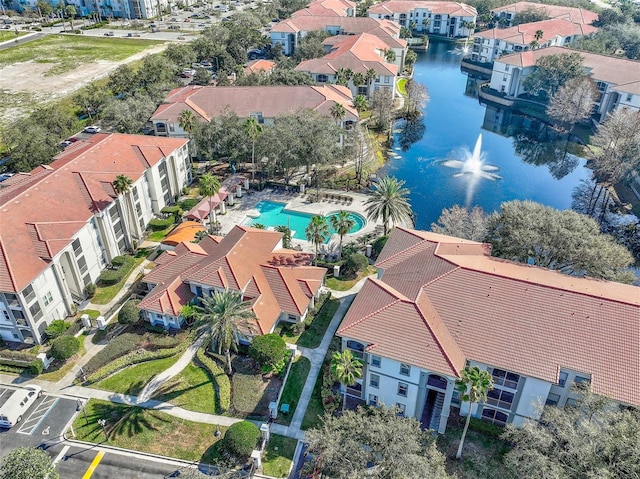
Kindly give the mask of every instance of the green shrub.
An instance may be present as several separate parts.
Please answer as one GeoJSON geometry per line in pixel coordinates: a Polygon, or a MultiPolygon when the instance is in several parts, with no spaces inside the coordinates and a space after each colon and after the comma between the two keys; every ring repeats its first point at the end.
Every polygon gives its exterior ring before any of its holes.
{"type": "Polygon", "coordinates": [[[154,231],[159,231],[163,230],[167,228],[171,225],[175,223],[175,219],[172,215],[172,217],[165,219],[152,219],[149,223],[149,228],[154,231]]]}
{"type": "Polygon", "coordinates": [[[89,374],[96,371],[120,357],[136,349],[141,339],[139,335],[129,333],[125,333],[112,339],[107,346],[90,359],[84,367],[85,373],[89,374]]]}
{"type": "Polygon", "coordinates": [[[121,324],[134,324],[138,322],[140,318],[140,312],[136,305],[140,302],[137,300],[128,300],[119,311],[117,321],[121,324]]]}
{"type": "Polygon", "coordinates": [[[344,266],[345,272],[353,273],[354,274],[360,271],[364,271],[369,265],[367,257],[358,253],[350,255],[344,266]]]}
{"type": "Polygon", "coordinates": [[[373,242],[372,247],[372,257],[377,258],[384,247],[388,239],[388,234],[387,236],[383,236],[378,238],[373,242]]]}
{"type": "Polygon", "coordinates": [[[78,319],[69,325],[69,327],[64,334],[70,336],[75,336],[84,326],[81,319],[78,319]]]}
{"type": "Polygon", "coordinates": [[[148,322],[145,322],[145,328],[146,330],[155,334],[162,334],[167,335],[169,331],[162,326],[154,325],[148,322]]]}
{"type": "Polygon", "coordinates": [[[52,342],[51,349],[51,355],[56,359],[60,360],[64,360],[68,359],[79,351],[81,346],[81,341],[73,336],[61,336],[56,339],[52,342]]]}
{"type": "Polygon", "coordinates": [[[162,213],[176,215],[181,216],[182,214],[182,210],[180,206],[181,205],[175,205],[171,206],[165,206],[161,211],[162,213]]]}
{"type": "Polygon", "coordinates": [[[489,422],[472,417],[470,421],[469,427],[470,429],[485,435],[493,437],[498,438],[505,432],[504,428],[489,422]]]}
{"type": "Polygon", "coordinates": [[[125,265],[130,262],[129,257],[125,256],[117,256],[113,258],[111,262],[114,266],[118,266],[119,267],[125,265]]]}
{"type": "Polygon", "coordinates": [[[29,370],[32,375],[36,376],[42,373],[44,369],[44,365],[43,361],[39,358],[34,359],[29,365],[29,370]]]}
{"type": "Polygon", "coordinates": [[[90,283],[85,286],[85,291],[88,298],[92,298],[95,294],[96,289],[96,285],[94,283],[90,283]]]}
{"type": "Polygon", "coordinates": [[[24,366],[17,366],[7,365],[0,362],[0,372],[10,373],[15,374],[22,374],[25,370],[24,366]]]}
{"type": "Polygon", "coordinates": [[[202,366],[207,372],[213,382],[217,397],[218,412],[223,413],[230,409],[231,401],[231,383],[223,368],[218,364],[216,360],[205,354],[206,345],[197,351],[196,358],[202,366]]]}
{"type": "Polygon", "coordinates": [[[58,337],[65,333],[65,331],[69,328],[69,324],[63,320],[53,320],[45,329],[45,333],[50,340],[53,340],[58,337]]]}
{"type": "Polygon", "coordinates": [[[198,203],[198,199],[188,198],[179,203],[181,210],[187,211],[191,210],[198,203]]]}
{"type": "Polygon", "coordinates": [[[14,364],[5,361],[10,361],[23,363],[24,366],[36,358],[36,354],[31,354],[27,352],[13,351],[4,351],[0,353],[0,362],[7,364],[14,364]]]}
{"type": "Polygon", "coordinates": [[[283,338],[276,334],[273,333],[255,337],[252,342],[249,348],[249,355],[262,365],[271,367],[280,362],[284,359],[286,348],[286,344],[283,338]]]}
{"type": "Polygon", "coordinates": [[[248,458],[257,445],[261,435],[260,431],[256,425],[247,421],[241,421],[230,426],[226,432],[221,442],[221,447],[227,452],[240,458],[248,458]]]}

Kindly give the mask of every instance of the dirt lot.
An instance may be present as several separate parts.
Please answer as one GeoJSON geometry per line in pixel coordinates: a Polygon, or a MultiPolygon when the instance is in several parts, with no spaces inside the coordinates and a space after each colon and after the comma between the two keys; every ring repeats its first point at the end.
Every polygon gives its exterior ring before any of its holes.
{"type": "Polygon", "coordinates": [[[54,67],[56,63],[41,63],[34,61],[20,62],[2,66],[0,70],[0,124],[27,114],[34,106],[42,102],[62,97],[76,90],[90,81],[106,76],[121,64],[130,62],[143,58],[145,55],[162,51],[167,45],[150,45],[148,49],[131,56],[122,61],[98,60],[83,64],[76,68],[57,75],[46,75],[47,71],[54,67]]]}

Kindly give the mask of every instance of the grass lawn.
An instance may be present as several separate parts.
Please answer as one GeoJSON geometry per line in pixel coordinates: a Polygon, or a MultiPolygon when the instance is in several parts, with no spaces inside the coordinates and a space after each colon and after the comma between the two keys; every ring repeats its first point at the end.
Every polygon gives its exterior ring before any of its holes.
{"type": "Polygon", "coordinates": [[[47,75],[60,74],[74,69],[83,64],[98,60],[106,60],[114,62],[118,62],[153,46],[165,42],[146,40],[102,37],[58,35],[47,35],[46,37],[12,48],[0,51],[0,66],[22,62],[34,61],[38,63],[51,63],[55,65],[47,72],[47,75]]]}
{"type": "Polygon", "coordinates": [[[150,232],[148,239],[150,241],[156,242],[160,242],[165,239],[166,236],[178,225],[174,224],[173,224],[162,230],[150,232]]]}
{"type": "Polygon", "coordinates": [[[307,330],[303,332],[297,342],[297,345],[306,348],[317,348],[320,344],[328,326],[332,319],[340,304],[338,299],[331,299],[326,301],[320,311],[318,312],[310,326],[307,330]]]}
{"type": "Polygon", "coordinates": [[[321,424],[321,419],[324,415],[324,408],[322,402],[321,392],[322,386],[322,370],[317,379],[301,425],[301,429],[306,430],[314,428],[321,424]]]}
{"type": "Polygon", "coordinates": [[[333,277],[326,279],[325,284],[328,288],[338,291],[346,291],[352,288],[358,281],[364,277],[372,275],[377,273],[376,268],[372,266],[368,266],[364,271],[358,273],[358,274],[354,279],[344,280],[338,279],[333,277]]]}
{"type": "Polygon", "coordinates": [[[89,300],[92,303],[100,305],[108,304],[118,293],[121,290],[132,271],[143,262],[148,253],[146,254],[139,254],[143,250],[139,250],[138,253],[131,264],[129,271],[124,275],[123,279],[114,285],[106,286],[98,286],[93,297],[89,300]]]}
{"type": "Polygon", "coordinates": [[[502,479],[508,479],[517,477],[503,465],[503,457],[509,449],[508,444],[498,438],[475,431],[470,427],[466,437],[461,460],[456,460],[455,456],[462,432],[463,423],[462,418],[451,416],[445,435],[439,435],[437,439],[438,448],[445,454],[447,473],[456,474],[459,479],[482,479],[492,477],[498,477],[502,479]],[[452,419],[460,419],[460,425],[451,424],[452,419]]]}
{"type": "Polygon", "coordinates": [[[277,422],[283,424],[289,425],[294,414],[303,388],[310,370],[311,364],[308,358],[300,356],[292,365],[281,397],[280,404],[290,404],[290,409],[288,415],[279,414],[277,422]]]}
{"type": "Polygon", "coordinates": [[[407,78],[402,78],[397,81],[397,89],[400,94],[404,96],[408,95],[407,94],[406,89],[407,78]]]}
{"type": "Polygon", "coordinates": [[[78,353],[68,360],[64,362],[56,361],[56,364],[51,366],[48,370],[37,376],[38,379],[49,381],[56,382],[63,378],[73,367],[75,364],[86,352],[84,345],[84,336],[80,336],[80,340],[82,341],[80,349],[78,353]]]}
{"type": "Polygon", "coordinates": [[[205,413],[213,413],[216,411],[214,387],[205,370],[191,362],[179,375],[173,378],[163,385],[157,394],[153,398],[161,401],[165,401],[188,410],[205,413]]]}
{"type": "Polygon", "coordinates": [[[232,382],[232,416],[246,418],[244,417],[265,419],[268,415],[268,406],[270,401],[276,401],[280,386],[283,381],[279,378],[269,378],[263,377],[257,364],[253,359],[239,355],[232,358],[233,371],[232,382]]]}
{"type": "MultiPolygon", "coordinates": [[[[200,461],[206,463],[217,463],[220,459],[220,454],[214,444],[218,439],[214,438],[215,425],[197,423],[177,418],[162,412],[91,399],[85,406],[88,425],[83,414],[78,414],[73,424],[76,439],[172,457],[190,461],[200,461]],[[105,427],[108,437],[107,442],[101,428],[97,423],[97,419],[105,419],[107,423],[105,427]]],[[[220,427],[223,436],[227,428],[220,427]]]]}
{"type": "Polygon", "coordinates": [[[6,30],[2,29],[1,31],[0,29],[0,42],[3,42],[15,39],[26,35],[34,32],[22,31],[16,31],[15,29],[11,30],[6,30]]]}
{"type": "Polygon", "coordinates": [[[142,391],[145,385],[156,375],[172,366],[179,358],[178,355],[164,359],[147,361],[127,368],[92,385],[95,388],[125,394],[135,395],[142,391]]]}
{"type": "Polygon", "coordinates": [[[287,476],[290,470],[297,443],[297,440],[283,436],[272,434],[269,441],[263,463],[263,473],[271,477],[282,478],[287,476]]]}

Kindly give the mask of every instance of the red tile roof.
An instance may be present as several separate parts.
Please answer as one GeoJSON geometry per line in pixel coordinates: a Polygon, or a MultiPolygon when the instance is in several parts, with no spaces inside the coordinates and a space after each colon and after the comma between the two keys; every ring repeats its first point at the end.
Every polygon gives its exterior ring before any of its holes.
{"type": "Polygon", "coordinates": [[[561,19],[553,19],[536,22],[528,23],[504,29],[497,28],[480,32],[474,34],[475,37],[494,39],[499,39],[513,44],[522,45],[528,45],[535,39],[540,45],[560,37],[564,38],[576,36],[584,36],[592,34],[599,30],[594,26],[576,23],[561,19]],[[537,31],[542,31],[543,35],[539,40],[535,38],[537,31]]]}
{"type": "Polygon", "coordinates": [[[348,15],[348,10],[355,11],[356,5],[355,3],[347,0],[316,0],[313,1],[303,9],[292,13],[291,17],[308,16],[341,16],[343,17],[348,15]]]}
{"type": "Polygon", "coordinates": [[[247,75],[254,73],[257,74],[270,72],[274,68],[276,64],[274,61],[263,59],[259,59],[250,61],[244,69],[244,74],[247,75]]]}
{"type": "Polygon", "coordinates": [[[539,11],[549,18],[558,18],[567,20],[574,23],[591,24],[599,18],[598,14],[592,11],[581,8],[572,7],[557,5],[549,5],[531,2],[524,1],[498,7],[492,9],[493,13],[508,12],[520,13],[531,10],[539,11]]]}
{"type": "Polygon", "coordinates": [[[474,17],[478,14],[475,8],[464,3],[444,1],[397,0],[391,0],[378,3],[369,8],[368,13],[391,15],[395,13],[409,13],[417,9],[425,9],[434,14],[457,16],[474,17]]]}
{"type": "Polygon", "coordinates": [[[618,57],[597,54],[560,47],[549,47],[530,51],[506,55],[499,58],[498,62],[521,67],[530,67],[535,65],[537,60],[543,56],[573,53],[578,53],[583,59],[583,64],[588,74],[595,79],[616,86],[616,90],[637,94],[640,94],[640,62],[618,57]]]}
{"type": "Polygon", "coordinates": [[[177,316],[170,311],[179,311],[166,295],[177,288],[176,280],[183,284],[194,283],[207,287],[226,288],[244,291],[245,299],[250,300],[257,319],[258,328],[263,334],[270,331],[282,312],[300,315],[307,309],[311,298],[321,287],[326,269],[310,266],[312,255],[291,250],[275,249],[282,237],[281,233],[237,225],[223,239],[207,236],[197,245],[182,242],[174,251],[165,253],[156,261],[157,265],[143,280],[155,286],[151,293],[139,304],[139,308],[177,316]],[[167,298],[163,303],[161,298],[167,298]]]}
{"type": "Polygon", "coordinates": [[[116,196],[111,183],[120,174],[125,174],[135,182],[143,175],[146,169],[185,144],[188,140],[137,135],[101,134],[93,135],[84,141],[78,141],[56,156],[51,164],[38,167],[28,173],[17,174],[3,183],[3,187],[0,191],[0,291],[20,292],[49,266],[51,258],[72,242],[73,238],[94,214],[107,208],[114,200],[116,196]]]}
{"type": "Polygon", "coordinates": [[[261,112],[264,118],[272,118],[297,112],[303,109],[317,110],[324,107],[330,108],[334,103],[341,103],[347,111],[347,119],[358,119],[358,113],[352,105],[353,100],[352,95],[348,88],[337,85],[325,85],[323,86],[261,86],[239,87],[187,86],[175,89],[165,98],[164,102],[152,115],[151,120],[160,120],[176,122],[182,111],[191,110],[199,117],[207,121],[224,113],[225,109],[235,112],[241,118],[250,117],[252,113],[261,112]]]}
{"type": "Polygon", "coordinates": [[[381,280],[368,280],[351,307],[338,331],[339,335],[370,343],[377,354],[450,375],[462,368],[465,358],[555,383],[559,369],[564,367],[591,374],[593,391],[625,403],[640,405],[637,393],[640,389],[640,290],[634,286],[564,275],[554,271],[489,257],[489,246],[431,233],[395,228],[376,265],[383,272],[381,280]]]}
{"type": "Polygon", "coordinates": [[[375,70],[378,75],[395,76],[398,72],[398,65],[386,62],[383,51],[390,47],[382,38],[366,33],[356,35],[340,35],[331,37],[324,40],[323,44],[331,47],[331,51],[323,57],[304,61],[297,66],[295,70],[319,74],[333,75],[341,68],[350,69],[355,73],[365,73],[370,69],[375,70]]]}

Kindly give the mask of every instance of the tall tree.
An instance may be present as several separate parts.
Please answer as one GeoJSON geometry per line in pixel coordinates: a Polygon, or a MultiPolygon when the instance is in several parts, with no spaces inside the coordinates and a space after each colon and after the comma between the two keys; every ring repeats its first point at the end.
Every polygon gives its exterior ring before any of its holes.
{"type": "Polygon", "coordinates": [[[356,411],[346,411],[338,417],[326,415],[321,426],[307,431],[305,439],[310,443],[309,447],[315,458],[311,465],[317,477],[329,477],[335,479],[346,479],[370,477],[377,479],[444,479],[449,478],[445,470],[445,458],[437,449],[433,435],[421,429],[418,420],[402,417],[396,408],[390,409],[383,405],[375,408],[360,408],[356,411]]]}
{"type": "Polygon", "coordinates": [[[405,221],[411,221],[412,215],[412,210],[408,200],[409,190],[403,187],[405,182],[399,180],[394,177],[385,176],[378,179],[378,182],[373,185],[373,191],[369,197],[365,202],[365,208],[368,218],[373,221],[377,221],[381,219],[383,223],[385,237],[389,230],[389,220],[396,224],[405,221]]]}
{"type": "Polygon", "coordinates": [[[640,415],[637,410],[621,407],[602,397],[594,395],[588,391],[581,391],[582,397],[578,402],[578,407],[545,407],[541,420],[537,421],[526,421],[519,429],[509,424],[502,437],[512,446],[504,458],[504,463],[513,470],[519,479],[538,477],[572,479],[595,478],[625,479],[640,477],[640,415]]]}
{"type": "Polygon", "coordinates": [[[407,117],[414,117],[419,114],[420,109],[424,108],[429,99],[429,94],[426,86],[412,79],[408,79],[405,85],[406,93],[405,106],[407,117]]]}
{"type": "Polygon", "coordinates": [[[353,100],[353,105],[354,107],[358,112],[360,114],[365,111],[367,111],[369,107],[367,98],[363,95],[357,95],[353,100]]]}
{"type": "Polygon", "coordinates": [[[194,113],[190,110],[185,109],[179,114],[178,119],[180,128],[181,128],[189,134],[190,134],[193,129],[195,122],[195,117],[194,113]]]}
{"type": "Polygon", "coordinates": [[[330,111],[332,118],[337,121],[337,122],[340,126],[344,118],[346,114],[346,110],[344,106],[340,103],[335,102],[332,106],[331,105],[330,111]]]}
{"type": "Polygon", "coordinates": [[[342,352],[334,352],[330,365],[330,370],[333,377],[339,382],[345,385],[343,399],[342,410],[344,411],[346,403],[346,391],[347,387],[355,385],[357,380],[362,377],[362,370],[363,366],[362,361],[355,357],[353,355],[350,349],[346,349],[342,352]]]}
{"type": "Polygon", "coordinates": [[[393,94],[390,89],[382,88],[378,88],[373,92],[371,105],[376,121],[377,126],[384,131],[388,131],[390,128],[392,120],[391,112],[393,111],[393,94]]]}
{"type": "Polygon", "coordinates": [[[593,160],[594,173],[598,180],[612,184],[624,179],[633,171],[638,169],[640,165],[640,112],[636,111],[618,109],[609,115],[604,123],[598,126],[596,134],[592,138],[592,144],[600,148],[593,160]]]}
{"type": "Polygon", "coordinates": [[[371,68],[369,68],[365,74],[365,78],[367,82],[367,95],[371,95],[371,88],[372,86],[374,81],[378,78],[378,74],[375,69],[371,68]]]}
{"type": "Polygon", "coordinates": [[[9,452],[2,460],[2,466],[0,469],[0,479],[58,479],[59,475],[48,454],[42,450],[30,447],[20,447],[9,452]]]}
{"type": "Polygon", "coordinates": [[[563,54],[546,55],[541,57],[537,60],[535,68],[532,73],[526,76],[523,83],[523,88],[529,93],[533,95],[541,95],[547,98],[551,98],[562,85],[572,78],[584,76],[583,57],[578,53],[561,53],[563,54]]]}
{"type": "Polygon", "coordinates": [[[137,134],[157,107],[155,102],[145,91],[138,91],[133,95],[120,99],[114,98],[107,102],[101,113],[101,124],[104,129],[120,133],[137,134]]]}
{"type": "Polygon", "coordinates": [[[513,201],[502,203],[500,211],[492,214],[489,220],[488,242],[492,243],[492,255],[519,262],[533,264],[572,275],[581,276],[587,275],[598,278],[628,283],[635,277],[627,269],[634,259],[626,248],[615,243],[612,237],[601,233],[598,224],[589,217],[570,210],[561,211],[530,201],[513,201]]]}
{"type": "Polygon", "coordinates": [[[129,215],[130,203],[130,199],[129,197],[133,183],[132,179],[125,175],[119,174],[113,182],[114,191],[122,198],[121,205],[121,210],[123,214],[123,218],[122,218],[124,225],[123,229],[125,234],[125,240],[133,247],[133,239],[134,235],[131,226],[129,215]]]}
{"type": "Polygon", "coordinates": [[[383,50],[383,53],[385,61],[389,63],[394,63],[396,60],[396,54],[393,50],[389,48],[390,49],[383,50]]]}
{"type": "Polygon", "coordinates": [[[315,253],[314,264],[317,264],[317,258],[319,254],[319,248],[329,236],[329,229],[325,216],[317,215],[312,217],[308,225],[305,230],[305,235],[308,241],[314,245],[315,249],[315,253]]]}
{"type": "Polygon", "coordinates": [[[347,86],[353,75],[353,71],[351,69],[339,68],[336,73],[335,76],[336,84],[344,86],[347,86]]]}
{"type": "Polygon", "coordinates": [[[71,30],[75,29],[74,28],[73,24],[73,20],[76,14],[77,13],[74,5],[66,5],[64,11],[65,14],[69,17],[70,21],[71,30]]]}
{"type": "Polygon", "coordinates": [[[460,401],[469,403],[469,407],[459,446],[456,455],[456,460],[461,458],[465,439],[472,413],[472,404],[486,401],[488,392],[493,389],[493,379],[490,373],[485,370],[481,370],[476,366],[467,366],[461,372],[460,378],[456,380],[456,388],[460,394],[460,401]]]}
{"type": "Polygon", "coordinates": [[[511,22],[512,26],[515,26],[523,24],[536,22],[546,20],[548,19],[543,9],[530,7],[520,12],[516,13],[511,22]]]}
{"type": "Polygon", "coordinates": [[[250,117],[245,120],[244,129],[246,136],[250,139],[252,144],[251,157],[252,166],[251,175],[252,183],[255,179],[255,144],[257,139],[263,131],[263,128],[256,118],[250,117]]]}
{"type": "Polygon", "coordinates": [[[236,351],[239,343],[240,330],[239,325],[250,329],[249,320],[254,319],[256,315],[252,312],[250,301],[244,301],[241,291],[223,290],[217,291],[211,296],[202,297],[201,316],[201,321],[207,325],[212,341],[212,347],[217,349],[218,354],[224,354],[226,358],[228,375],[232,373],[230,350],[236,351]]]}
{"type": "Polygon", "coordinates": [[[549,116],[561,124],[564,130],[571,132],[576,124],[588,119],[591,115],[597,98],[598,92],[594,82],[590,77],[584,76],[570,79],[563,85],[558,90],[551,98],[546,111],[549,116]]]}
{"type": "Polygon", "coordinates": [[[347,211],[341,210],[329,217],[331,225],[336,232],[339,236],[339,247],[340,255],[342,255],[342,249],[343,239],[344,235],[348,234],[350,230],[355,226],[355,222],[347,211]]]}
{"type": "Polygon", "coordinates": [[[436,223],[431,223],[431,230],[435,233],[447,235],[474,241],[484,241],[487,235],[488,227],[488,216],[480,207],[475,206],[471,209],[465,208],[458,205],[453,205],[453,207],[443,209],[441,214],[436,223]]]}
{"type": "Polygon", "coordinates": [[[210,210],[209,217],[209,229],[211,234],[213,234],[213,226],[216,221],[216,214],[213,205],[213,196],[220,190],[221,184],[218,177],[208,173],[201,176],[199,182],[199,193],[200,195],[209,197],[209,206],[210,210]]]}
{"type": "Polygon", "coordinates": [[[283,248],[287,249],[291,248],[291,230],[289,226],[283,225],[277,225],[274,229],[274,230],[283,234],[282,243],[283,248]]]}

